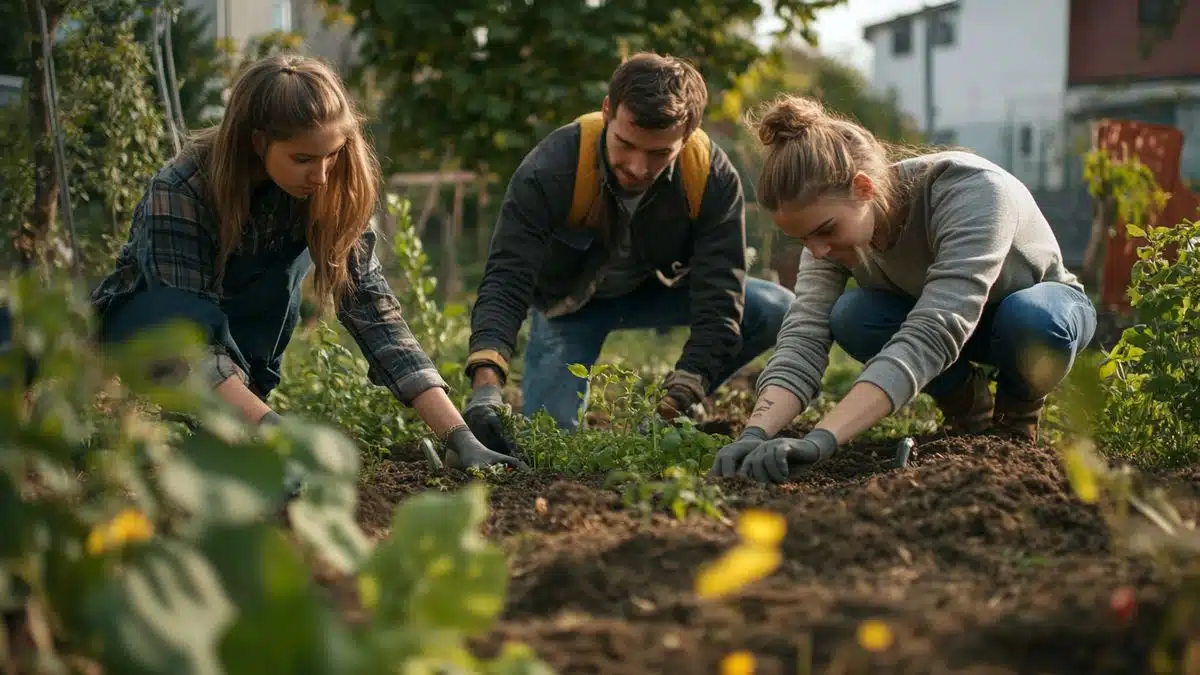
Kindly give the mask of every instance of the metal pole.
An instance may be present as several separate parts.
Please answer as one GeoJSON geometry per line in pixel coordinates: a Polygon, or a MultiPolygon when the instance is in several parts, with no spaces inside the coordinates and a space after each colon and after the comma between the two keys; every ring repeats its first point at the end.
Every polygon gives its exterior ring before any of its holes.
{"type": "Polygon", "coordinates": [[[173,52],[172,33],[173,16],[171,12],[164,12],[165,17],[164,30],[164,38],[165,42],[164,57],[167,68],[167,78],[168,88],[171,93],[175,111],[175,121],[177,129],[182,133],[186,133],[187,127],[183,114],[176,74],[176,70],[173,52]]]}
{"type": "Polygon", "coordinates": [[[933,24],[934,12],[932,6],[926,3],[923,7],[924,39],[924,88],[925,110],[925,129],[927,137],[932,137],[936,129],[935,118],[934,92],[933,43],[933,24]]]}
{"type": "Polygon", "coordinates": [[[176,154],[182,150],[175,125],[171,102],[171,97],[167,86],[159,40],[163,12],[160,1],[153,11],[152,21],[153,29],[153,39],[152,52],[158,84],[165,112],[165,123],[176,154]]]}
{"type": "Polygon", "coordinates": [[[41,0],[36,0],[42,39],[42,53],[44,65],[44,78],[55,162],[55,167],[59,183],[59,210],[67,225],[71,255],[69,268],[73,276],[79,271],[79,259],[77,241],[70,199],[70,185],[65,163],[65,151],[58,116],[58,107],[56,77],[53,58],[52,39],[49,33],[47,16],[41,0]]]}

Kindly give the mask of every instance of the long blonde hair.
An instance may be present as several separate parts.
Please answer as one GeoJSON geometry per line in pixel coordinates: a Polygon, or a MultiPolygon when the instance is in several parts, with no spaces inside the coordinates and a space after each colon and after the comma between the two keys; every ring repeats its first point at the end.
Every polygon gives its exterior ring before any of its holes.
{"type": "Polygon", "coordinates": [[[377,157],[362,133],[363,117],[355,107],[337,74],[319,59],[289,53],[262,58],[244,67],[233,86],[221,124],[194,133],[184,151],[195,155],[206,178],[218,226],[217,278],[221,277],[230,255],[239,246],[250,210],[251,188],[265,173],[263,161],[254,149],[253,133],[258,132],[270,143],[287,140],[328,125],[338,126],[347,139],[328,176],[327,183],[310,196],[306,229],[307,242],[314,265],[313,284],[319,302],[331,299],[337,307],[353,288],[349,272],[349,257],[368,225],[377,205],[381,172],[377,157]]]}
{"type": "Polygon", "coordinates": [[[918,154],[918,149],[888,144],[854,121],[831,112],[816,99],[784,94],[750,112],[745,117],[746,125],[757,135],[766,152],[755,189],[757,201],[772,212],[785,202],[803,206],[824,195],[848,195],[855,175],[860,171],[870,177],[875,188],[873,200],[879,213],[883,214],[885,226],[892,225],[908,201],[907,182],[902,185],[890,162],[905,156],[918,154]]]}

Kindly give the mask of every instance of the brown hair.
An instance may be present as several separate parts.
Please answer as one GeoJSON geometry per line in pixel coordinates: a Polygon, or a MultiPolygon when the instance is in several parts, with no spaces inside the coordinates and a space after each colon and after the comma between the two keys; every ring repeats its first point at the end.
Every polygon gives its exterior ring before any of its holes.
{"type": "Polygon", "coordinates": [[[648,129],[665,129],[684,123],[688,135],[700,126],[708,101],[708,94],[705,81],[696,68],[682,59],[640,51],[622,62],[614,72],[609,84],[608,93],[610,109],[614,116],[621,105],[625,105],[637,126],[648,129]]]}
{"type": "Polygon", "coordinates": [[[205,175],[218,227],[217,277],[222,277],[227,259],[240,243],[250,208],[251,186],[266,172],[252,142],[255,130],[264,135],[269,143],[290,139],[323,126],[336,125],[346,136],[346,143],[331,169],[326,184],[308,199],[307,241],[314,265],[313,285],[320,303],[330,299],[338,306],[352,286],[348,268],[349,258],[376,209],[381,171],[376,157],[362,132],[363,119],[351,101],[338,75],[322,61],[301,55],[289,54],[265,57],[244,67],[234,83],[221,124],[194,133],[185,151],[195,154],[205,175]]]}
{"type": "Polygon", "coordinates": [[[805,206],[817,198],[829,195],[849,195],[854,176],[860,171],[870,177],[875,187],[874,203],[887,222],[893,222],[906,201],[905,191],[890,163],[905,149],[882,142],[858,123],[829,111],[817,100],[802,96],[781,95],[747,114],[746,122],[765,148],[765,155],[756,186],[756,199],[766,209],[775,210],[784,202],[805,206]]]}

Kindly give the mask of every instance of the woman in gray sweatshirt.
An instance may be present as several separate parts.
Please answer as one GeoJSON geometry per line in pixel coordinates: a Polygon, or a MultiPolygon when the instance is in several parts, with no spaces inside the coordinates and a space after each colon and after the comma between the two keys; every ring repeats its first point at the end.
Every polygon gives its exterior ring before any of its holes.
{"type": "Polygon", "coordinates": [[[804,244],[795,289],[797,296],[783,322],[775,351],[758,381],[758,401],[743,433],[717,454],[713,475],[743,473],[763,482],[787,481],[789,466],[810,464],[831,456],[836,449],[926,391],[938,402],[951,433],[996,433],[1036,443],[1038,419],[1047,394],[1064,379],[1078,351],[1089,345],[1095,329],[1096,313],[1080,282],[1066,269],[1054,234],[1026,186],[999,166],[965,151],[936,152],[892,161],[884,144],[859,125],[830,113],[814,100],[786,95],[771,103],[754,126],[766,152],[755,192],[784,235],[804,244]],[[816,398],[834,341],[865,367],[847,395],[802,439],[771,438],[816,398]],[[995,368],[996,396],[989,393],[989,379],[979,364],[995,368]],[[852,276],[858,288],[845,289],[852,276]]]}

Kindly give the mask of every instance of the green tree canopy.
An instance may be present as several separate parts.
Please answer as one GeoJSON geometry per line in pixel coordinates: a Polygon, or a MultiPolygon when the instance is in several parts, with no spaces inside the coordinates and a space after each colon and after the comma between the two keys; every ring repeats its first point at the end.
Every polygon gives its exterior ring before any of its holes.
{"type": "MultiPolygon", "coordinates": [[[[399,3],[368,0],[329,0],[325,3],[353,15],[356,34],[362,41],[359,63],[368,64],[386,100],[379,113],[388,130],[379,141],[389,154],[420,153],[429,158],[451,155],[471,170],[484,166],[504,177],[543,134],[583,113],[599,108],[612,72],[624,54],[644,49],[691,59],[706,78],[711,92],[721,91],[761,55],[749,28],[763,12],[758,0],[693,0],[668,3],[655,0],[468,0],[408,0],[399,3]]],[[[782,21],[782,31],[816,43],[811,26],[816,10],[841,4],[844,0],[775,0],[773,11],[782,21]]]]}

